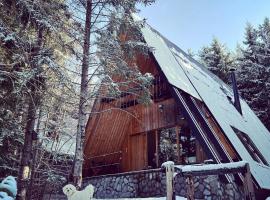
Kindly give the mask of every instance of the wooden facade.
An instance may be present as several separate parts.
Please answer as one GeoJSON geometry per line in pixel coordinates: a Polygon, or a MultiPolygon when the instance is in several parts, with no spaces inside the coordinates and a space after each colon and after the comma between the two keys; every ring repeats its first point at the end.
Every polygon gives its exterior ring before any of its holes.
{"type": "MultiPolygon", "coordinates": [[[[232,99],[236,98],[229,87],[199,63],[190,57],[178,47],[172,43],[151,27],[147,25],[142,28],[144,42],[155,49],[148,57],[137,55],[130,65],[137,63],[142,74],[151,73],[154,78],[153,83],[150,88],[152,102],[148,105],[141,104],[137,96],[126,92],[121,93],[119,98],[108,98],[96,99],[86,127],[86,138],[84,150],[85,159],[83,169],[83,177],[147,169],[160,167],[164,161],[171,160],[181,165],[206,162],[221,163],[229,163],[244,160],[249,163],[253,181],[257,188],[270,191],[270,155],[267,148],[270,144],[269,132],[244,101],[240,98],[241,113],[236,107],[232,99]]],[[[244,176],[237,173],[234,177],[238,183],[245,181],[244,176]]],[[[226,175],[223,180],[232,181],[232,177],[226,175]]],[[[121,35],[121,40],[127,40],[127,35],[121,35]]],[[[106,96],[106,88],[101,88],[106,96]]],[[[139,88],[134,87],[138,93],[139,88]]]]}
{"type": "MultiPolygon", "coordinates": [[[[88,176],[131,171],[160,167],[161,163],[160,154],[160,134],[162,130],[173,129],[175,133],[176,157],[175,162],[181,164],[188,162],[187,158],[183,158],[183,143],[182,138],[189,137],[193,129],[186,119],[176,99],[171,86],[157,64],[153,56],[146,57],[138,56],[137,63],[140,67],[142,73],[150,72],[155,78],[151,87],[152,101],[150,105],[139,104],[136,98],[132,95],[124,95],[120,98],[111,100],[105,98],[96,100],[86,128],[86,140],[84,152],[85,156],[84,171],[83,169],[84,176],[88,176]]],[[[226,138],[205,106],[202,102],[196,101],[208,122],[215,131],[219,139],[225,146],[231,156],[235,159],[237,158],[235,150],[231,147],[226,138]]],[[[209,158],[201,146],[200,141],[195,138],[193,145],[196,151],[193,162],[200,163],[209,158]]]]}

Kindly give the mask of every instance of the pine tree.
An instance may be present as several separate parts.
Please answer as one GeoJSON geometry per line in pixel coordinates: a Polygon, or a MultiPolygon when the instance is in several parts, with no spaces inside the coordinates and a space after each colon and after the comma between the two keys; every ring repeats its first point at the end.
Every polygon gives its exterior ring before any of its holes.
{"type": "MultiPolygon", "coordinates": [[[[0,142],[3,143],[3,149],[12,157],[15,164],[7,162],[5,168],[12,169],[14,174],[18,176],[19,189],[18,194],[18,199],[25,199],[31,170],[32,160],[33,141],[36,136],[34,129],[37,111],[46,88],[48,77],[51,72],[63,79],[60,67],[58,61],[60,56],[58,52],[61,50],[64,53],[70,51],[72,47],[67,41],[70,30],[67,25],[70,21],[70,16],[66,5],[61,1],[22,1],[10,0],[12,1],[0,0],[0,63],[1,67],[0,76],[1,91],[0,122],[2,124],[0,132],[0,142]],[[21,157],[19,174],[16,174],[18,164],[17,159],[21,157]],[[12,144],[12,148],[6,148],[6,147],[12,144]],[[57,10],[57,12],[50,12],[53,10],[57,10]]],[[[1,152],[1,160],[6,158],[1,152]]]]}
{"type": "Polygon", "coordinates": [[[210,46],[203,47],[199,52],[199,56],[200,62],[206,66],[211,71],[221,79],[228,84],[229,80],[228,78],[229,76],[228,72],[230,68],[234,66],[234,60],[230,52],[226,49],[225,45],[220,43],[215,37],[210,45],[210,46]]]}
{"type": "Polygon", "coordinates": [[[246,29],[244,45],[246,45],[242,49],[242,54],[239,60],[239,73],[238,71],[239,86],[241,94],[247,101],[252,108],[268,129],[270,129],[270,104],[269,100],[270,92],[270,31],[270,23],[268,18],[265,18],[264,22],[256,29],[250,24],[247,25],[246,29]]]}
{"type": "Polygon", "coordinates": [[[119,98],[122,92],[137,95],[138,102],[148,104],[150,99],[150,94],[148,90],[152,80],[152,76],[148,73],[144,74],[141,73],[136,63],[137,55],[143,55],[147,57],[149,54],[149,47],[145,43],[141,42],[143,39],[140,29],[144,22],[135,22],[128,12],[122,15],[123,16],[118,18],[118,23],[114,15],[110,20],[111,23],[108,24],[108,28],[99,32],[97,46],[98,44],[98,54],[102,67],[98,70],[103,73],[102,84],[106,85],[108,92],[107,94],[109,98],[119,98]],[[136,89],[132,91],[131,88],[138,88],[136,89]]]}
{"type": "MultiPolygon", "coordinates": [[[[75,157],[73,169],[73,181],[76,186],[81,187],[82,181],[82,177],[83,153],[83,149],[85,137],[85,133],[86,119],[87,114],[86,110],[88,103],[89,96],[88,83],[92,81],[93,76],[88,77],[88,70],[91,66],[90,64],[94,59],[90,57],[90,53],[94,51],[89,47],[94,45],[90,43],[90,37],[95,38],[95,33],[100,33],[105,29],[101,27],[107,27],[109,23],[111,33],[117,32],[119,21],[124,15],[120,13],[130,13],[136,11],[135,7],[137,3],[143,3],[147,5],[154,2],[154,0],[133,0],[129,1],[115,0],[104,1],[106,2],[91,0],[87,0],[84,6],[86,10],[85,15],[84,38],[83,54],[82,63],[81,79],[80,88],[80,99],[78,115],[78,127],[77,131],[76,144],[75,157]],[[111,20],[113,16],[115,20],[111,20]]],[[[101,66],[106,62],[102,61],[99,66],[103,69],[103,73],[98,70],[99,74],[99,78],[103,79],[101,82],[105,82],[102,76],[104,76],[104,68],[101,66]]],[[[118,88],[118,84],[113,81],[111,81],[113,88],[118,88]]],[[[111,54],[114,54],[114,51],[118,51],[116,47],[110,50],[112,50],[111,54]]],[[[109,80],[113,80],[111,76],[107,74],[105,75],[109,80]]],[[[105,42],[109,43],[114,38],[105,38],[108,40],[105,42]]],[[[124,65],[118,65],[116,71],[120,69],[124,65]]],[[[123,58],[118,60],[123,63],[123,58]]],[[[141,73],[140,75],[137,79],[141,77],[141,73]]],[[[126,47],[130,47],[127,44],[126,47]]]]}
{"type": "MultiPolygon", "coordinates": [[[[97,97],[98,93],[90,93],[89,84],[95,78],[109,77],[109,73],[101,67],[105,62],[95,58],[96,44],[90,41],[90,33],[92,39],[96,41],[96,34],[105,29],[110,22],[112,32],[119,27],[120,15],[116,18],[115,24],[110,20],[112,16],[121,13],[130,13],[136,11],[135,7],[136,3],[143,3],[147,5],[155,0],[137,0],[127,1],[117,0],[101,1],[97,0],[79,1],[68,1],[68,5],[63,0],[34,1],[0,0],[0,82],[1,86],[0,97],[0,136],[1,150],[5,150],[7,154],[1,155],[0,159],[5,161],[4,169],[13,170],[15,176],[20,163],[18,199],[32,198],[30,194],[26,196],[30,176],[34,174],[33,166],[35,166],[32,151],[38,146],[42,152],[47,151],[43,146],[33,145],[36,134],[34,126],[37,118],[39,127],[42,127],[45,136],[50,132],[55,132],[61,126],[61,120],[58,115],[62,114],[60,110],[65,103],[77,107],[76,103],[80,100],[78,116],[79,120],[76,157],[73,169],[76,185],[80,185],[83,154],[84,131],[87,113],[86,108],[92,98],[97,97]],[[81,87],[81,92],[77,91],[78,80],[73,84],[66,75],[70,73],[82,76],[81,87]],[[65,96],[66,92],[62,93],[58,90],[67,91],[62,88],[67,88],[75,94],[70,98],[65,96]],[[82,60],[82,73],[76,71],[76,66],[82,60]],[[40,126],[42,117],[45,118],[44,127],[40,126]],[[99,69],[88,71],[88,67],[99,69]],[[67,54],[71,62],[67,63],[67,54]],[[6,150],[11,143],[13,147],[6,150]],[[71,63],[72,69],[66,66],[71,63]],[[84,19],[82,13],[87,14],[84,19]],[[85,7],[88,12],[84,12],[85,7]],[[37,111],[41,113],[37,116],[37,111]],[[23,158],[18,162],[19,158],[23,158]]],[[[133,82],[140,86],[142,82],[143,100],[147,99],[147,87],[152,77],[140,74],[137,69],[133,76],[133,82]]],[[[127,41],[120,46],[129,50],[143,46],[127,41]]],[[[113,89],[118,88],[118,84],[110,76],[109,81],[113,89]]],[[[118,64],[126,56],[118,56],[118,64]]],[[[111,50],[116,51],[119,46],[115,46],[111,50]]],[[[119,68],[115,71],[125,71],[119,68]]],[[[36,156],[42,158],[41,154],[36,156]]]]}

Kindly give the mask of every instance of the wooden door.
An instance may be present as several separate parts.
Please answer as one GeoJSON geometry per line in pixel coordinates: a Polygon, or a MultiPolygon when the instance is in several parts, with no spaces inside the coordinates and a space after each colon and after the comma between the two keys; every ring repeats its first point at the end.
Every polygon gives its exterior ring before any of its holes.
{"type": "Polygon", "coordinates": [[[130,137],[130,166],[131,170],[139,170],[146,169],[147,167],[147,146],[147,139],[146,134],[139,134],[131,136],[130,137]]]}
{"type": "Polygon", "coordinates": [[[154,131],[150,131],[149,133],[148,131],[147,138],[147,155],[148,163],[148,167],[153,168],[157,168],[157,164],[156,159],[157,159],[156,154],[156,135],[154,131]]]}

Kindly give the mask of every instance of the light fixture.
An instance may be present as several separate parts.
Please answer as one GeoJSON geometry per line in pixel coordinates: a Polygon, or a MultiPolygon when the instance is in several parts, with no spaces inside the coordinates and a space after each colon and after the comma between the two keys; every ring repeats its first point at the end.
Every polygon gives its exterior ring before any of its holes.
{"type": "Polygon", "coordinates": [[[162,111],[163,113],[164,105],[163,104],[159,104],[158,107],[161,113],[162,111]]]}

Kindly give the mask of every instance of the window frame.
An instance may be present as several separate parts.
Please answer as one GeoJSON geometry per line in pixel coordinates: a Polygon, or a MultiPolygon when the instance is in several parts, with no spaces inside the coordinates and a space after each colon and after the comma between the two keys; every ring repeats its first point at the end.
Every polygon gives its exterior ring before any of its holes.
{"type": "Polygon", "coordinates": [[[254,161],[264,165],[269,166],[269,164],[261,153],[257,147],[251,139],[248,134],[245,133],[236,128],[231,126],[234,131],[241,142],[250,155],[252,157],[254,161]]]}

